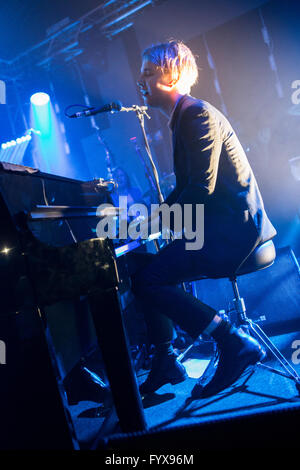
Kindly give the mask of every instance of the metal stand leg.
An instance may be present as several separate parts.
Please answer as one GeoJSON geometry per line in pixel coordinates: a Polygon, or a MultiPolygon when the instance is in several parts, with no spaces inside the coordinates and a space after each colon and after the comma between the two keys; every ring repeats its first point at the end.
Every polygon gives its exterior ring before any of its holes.
{"type": "Polygon", "coordinates": [[[283,376],[294,381],[298,392],[300,393],[300,377],[296,371],[292,366],[276,347],[262,329],[262,328],[247,317],[245,305],[243,298],[241,298],[239,293],[236,279],[231,279],[233,289],[235,297],[234,300],[234,305],[237,313],[238,325],[257,338],[264,348],[272,354],[272,355],[279,363],[285,371],[284,372],[261,363],[258,363],[258,366],[266,369],[273,373],[283,376]]]}
{"type": "Polygon", "coordinates": [[[89,294],[88,298],[98,340],[102,353],[108,379],[109,379],[112,395],[122,431],[127,432],[145,431],[147,427],[144,414],[141,398],[139,393],[135,374],[132,367],[131,358],[129,352],[127,336],[124,327],[116,288],[112,288],[105,291],[96,292],[89,294]]]}

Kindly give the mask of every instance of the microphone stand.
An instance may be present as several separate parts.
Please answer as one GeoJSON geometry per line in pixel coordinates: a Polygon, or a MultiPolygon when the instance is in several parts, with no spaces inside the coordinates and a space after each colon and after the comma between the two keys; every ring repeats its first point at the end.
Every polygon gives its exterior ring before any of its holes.
{"type": "Polygon", "coordinates": [[[113,179],[112,168],[113,162],[111,153],[106,143],[101,135],[99,127],[96,125],[94,126],[93,126],[96,132],[97,138],[99,142],[103,147],[105,152],[105,159],[107,170],[107,176],[108,180],[112,180],[113,179]]]}
{"type": "Polygon", "coordinates": [[[158,200],[161,205],[164,201],[159,182],[159,178],[157,170],[152,155],[145,129],[144,120],[144,116],[146,115],[148,119],[152,119],[146,112],[148,108],[145,106],[141,106],[133,105],[132,107],[126,108],[122,107],[121,110],[124,111],[134,111],[139,121],[141,127],[145,145],[145,147],[150,163],[153,172],[155,185],[158,195],[158,200]]]}
{"type": "Polygon", "coordinates": [[[144,168],[145,172],[149,185],[151,193],[153,192],[156,193],[156,186],[154,182],[153,175],[147,164],[145,161],[144,157],[142,155],[141,150],[137,142],[137,141],[136,137],[132,138],[129,140],[134,143],[135,147],[135,150],[144,168]]]}
{"type": "MultiPolygon", "coordinates": [[[[126,108],[122,107],[121,110],[124,111],[135,111],[136,114],[140,123],[143,135],[146,150],[152,169],[154,177],[154,180],[158,195],[159,203],[162,204],[164,203],[164,199],[160,188],[159,179],[158,173],[154,162],[152,156],[151,151],[145,130],[144,121],[144,116],[146,115],[148,119],[152,119],[146,112],[148,108],[145,106],[141,106],[133,105],[132,107],[126,108]]],[[[154,241],[157,251],[159,251],[159,246],[157,240],[154,241]]],[[[185,283],[182,283],[182,286],[185,291],[187,290],[185,283]]],[[[171,240],[174,239],[171,232],[171,240]]],[[[168,244],[168,238],[167,240],[168,244]]]]}

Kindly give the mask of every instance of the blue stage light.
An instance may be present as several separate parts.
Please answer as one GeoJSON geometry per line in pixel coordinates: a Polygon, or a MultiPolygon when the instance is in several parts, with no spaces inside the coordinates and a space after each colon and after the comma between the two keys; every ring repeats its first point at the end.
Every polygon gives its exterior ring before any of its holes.
{"type": "Polygon", "coordinates": [[[1,145],[1,150],[5,150],[10,148],[11,147],[18,146],[23,143],[28,142],[32,139],[31,132],[32,131],[33,131],[40,134],[40,132],[33,129],[30,129],[30,134],[23,135],[22,137],[19,137],[10,141],[4,142],[1,145]]]}
{"type": "Polygon", "coordinates": [[[45,105],[49,102],[50,98],[48,94],[43,92],[39,92],[34,94],[33,94],[30,99],[31,103],[36,106],[41,106],[45,105]]]}

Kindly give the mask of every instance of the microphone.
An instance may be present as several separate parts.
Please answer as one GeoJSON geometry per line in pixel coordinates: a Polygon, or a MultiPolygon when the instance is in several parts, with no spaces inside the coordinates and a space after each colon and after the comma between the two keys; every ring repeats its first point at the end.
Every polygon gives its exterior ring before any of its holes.
{"type": "Polygon", "coordinates": [[[78,112],[74,114],[69,116],[69,118],[76,118],[92,116],[100,113],[107,112],[119,111],[122,109],[122,105],[120,101],[116,101],[116,102],[109,103],[97,108],[91,108],[84,111],[78,112]]]}

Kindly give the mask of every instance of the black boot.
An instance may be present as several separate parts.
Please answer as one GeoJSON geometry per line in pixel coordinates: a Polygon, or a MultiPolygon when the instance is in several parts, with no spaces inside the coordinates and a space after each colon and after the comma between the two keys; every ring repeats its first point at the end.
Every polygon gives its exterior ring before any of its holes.
{"type": "Polygon", "coordinates": [[[192,391],[192,399],[211,397],[235,383],[246,369],[251,365],[255,365],[258,361],[262,361],[266,355],[265,351],[255,339],[245,333],[240,329],[230,327],[229,331],[226,331],[223,336],[218,339],[219,359],[215,372],[212,379],[207,384],[203,384],[203,380],[199,379],[192,391]]]}
{"type": "Polygon", "coordinates": [[[185,380],[187,374],[184,367],[181,363],[177,361],[177,357],[174,351],[173,353],[169,355],[155,354],[152,361],[152,366],[149,374],[145,382],[142,383],[139,388],[141,395],[149,394],[154,392],[162,386],[168,383],[175,384],[179,383],[185,380]]]}

